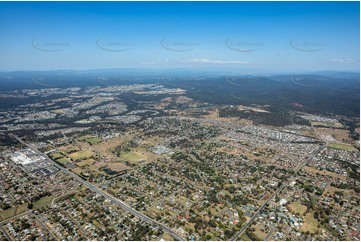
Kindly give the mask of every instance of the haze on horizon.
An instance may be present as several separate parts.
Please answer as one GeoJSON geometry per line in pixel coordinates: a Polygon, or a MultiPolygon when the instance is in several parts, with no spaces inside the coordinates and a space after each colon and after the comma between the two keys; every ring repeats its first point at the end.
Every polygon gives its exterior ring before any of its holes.
{"type": "Polygon", "coordinates": [[[0,30],[0,50],[2,54],[0,58],[0,71],[78,69],[123,68],[169,69],[176,68],[202,69],[203,68],[267,72],[272,71],[320,71],[324,70],[345,71],[359,71],[360,59],[360,45],[359,2],[141,2],[29,2],[0,2],[0,20],[3,24],[0,30]]]}

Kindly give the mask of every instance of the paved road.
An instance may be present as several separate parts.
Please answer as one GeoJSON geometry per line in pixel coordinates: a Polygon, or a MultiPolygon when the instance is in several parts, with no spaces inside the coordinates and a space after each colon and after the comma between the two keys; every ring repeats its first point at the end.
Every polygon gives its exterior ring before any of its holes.
{"type": "MultiPolygon", "coordinates": [[[[237,240],[246,230],[252,223],[257,217],[260,213],[265,207],[272,199],[274,197],[281,192],[284,188],[288,187],[291,182],[295,180],[296,180],[296,175],[292,177],[291,177],[288,182],[280,186],[272,196],[263,203],[263,204],[255,213],[242,229],[235,234],[231,239],[231,241],[237,240]]],[[[308,162],[312,160],[312,158],[316,155],[323,149],[327,146],[326,145],[322,145],[308,157],[305,162],[300,165],[295,171],[295,174],[303,168],[308,162]]]]}
{"type": "Polygon", "coordinates": [[[17,218],[25,215],[28,214],[28,215],[32,213],[32,211],[30,210],[23,212],[14,216],[1,221],[0,220],[0,224],[3,224],[7,222],[17,218]]]}
{"type": "Polygon", "coordinates": [[[25,142],[15,135],[11,134],[9,135],[13,137],[16,139],[21,143],[32,149],[34,151],[41,156],[45,158],[55,166],[65,173],[72,177],[93,191],[101,195],[123,208],[123,209],[145,221],[159,227],[165,232],[169,234],[174,238],[177,240],[181,241],[185,241],[185,239],[166,226],[143,214],[143,213],[139,212],[126,203],[114,197],[103,191],[93,184],[86,181],[81,178],[74,173],[63,167],[58,164],[52,160],[46,155],[41,152],[31,145],[25,142]]]}
{"type": "Polygon", "coordinates": [[[7,233],[1,224],[0,225],[0,229],[3,233],[5,237],[6,237],[8,241],[12,241],[12,240],[7,233]]]}
{"type": "Polygon", "coordinates": [[[40,224],[44,230],[48,231],[50,235],[51,235],[54,240],[57,239],[57,238],[49,228],[43,223],[42,218],[41,218],[37,215],[33,213],[33,214],[36,219],[40,224]]]}

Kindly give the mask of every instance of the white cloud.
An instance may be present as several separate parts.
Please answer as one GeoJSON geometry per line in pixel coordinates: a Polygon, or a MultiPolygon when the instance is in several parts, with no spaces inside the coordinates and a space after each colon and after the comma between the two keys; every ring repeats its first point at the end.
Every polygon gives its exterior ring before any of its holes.
{"type": "Polygon", "coordinates": [[[350,58],[343,59],[341,58],[335,58],[330,60],[332,61],[330,62],[341,64],[352,64],[355,62],[350,58]]]}
{"type": "Polygon", "coordinates": [[[248,64],[248,62],[244,62],[236,60],[210,60],[206,58],[198,58],[196,59],[192,59],[187,61],[183,61],[181,62],[188,63],[198,63],[215,64],[248,64]]]}
{"type": "Polygon", "coordinates": [[[191,63],[210,64],[251,64],[248,62],[244,62],[236,60],[210,60],[206,58],[195,58],[197,59],[186,60],[176,61],[166,60],[148,61],[141,62],[141,64],[150,65],[168,64],[185,63],[191,63]]]}
{"type": "Polygon", "coordinates": [[[164,60],[160,61],[147,61],[141,62],[141,64],[150,65],[154,65],[163,64],[170,63],[170,61],[168,60],[164,60]]]}

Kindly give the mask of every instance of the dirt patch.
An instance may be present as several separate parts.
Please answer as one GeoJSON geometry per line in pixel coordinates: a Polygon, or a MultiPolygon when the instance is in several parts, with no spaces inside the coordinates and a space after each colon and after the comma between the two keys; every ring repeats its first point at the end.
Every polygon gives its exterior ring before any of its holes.
{"type": "Polygon", "coordinates": [[[131,168],[123,164],[123,163],[118,162],[116,163],[110,163],[106,165],[112,170],[118,172],[125,170],[127,170],[131,169],[131,168]]]}
{"type": "Polygon", "coordinates": [[[318,225],[318,221],[314,218],[314,213],[308,213],[304,216],[303,221],[304,219],[302,227],[299,229],[304,232],[310,231],[308,232],[313,233],[314,233],[318,230],[317,225],[318,225]]]}
{"type": "Polygon", "coordinates": [[[320,174],[332,177],[338,179],[339,179],[343,181],[347,181],[347,177],[344,176],[333,172],[327,171],[321,171],[312,167],[306,166],[302,169],[307,172],[316,174],[320,174]]]}
{"type": "Polygon", "coordinates": [[[217,109],[213,109],[215,110],[208,110],[206,111],[210,114],[204,115],[202,117],[207,119],[220,121],[225,122],[233,123],[239,125],[249,125],[253,124],[253,121],[246,119],[239,118],[235,117],[219,117],[219,110],[217,109]]]}
{"type": "Polygon", "coordinates": [[[257,112],[268,113],[270,112],[266,110],[261,108],[262,107],[252,107],[248,106],[238,105],[237,107],[238,111],[250,111],[257,112]]]}
{"type": "Polygon", "coordinates": [[[131,138],[127,136],[121,136],[123,137],[118,137],[111,139],[108,140],[104,142],[102,142],[98,144],[93,146],[93,149],[101,153],[110,153],[111,155],[111,152],[109,152],[109,149],[114,148],[122,144],[131,140],[131,138]]]}
{"type": "Polygon", "coordinates": [[[317,132],[322,135],[326,136],[328,135],[332,136],[335,140],[342,142],[350,142],[354,141],[349,137],[349,131],[345,129],[324,128],[316,128],[317,132]]]}
{"type": "Polygon", "coordinates": [[[291,213],[297,214],[295,213],[303,214],[307,209],[307,207],[298,202],[294,202],[290,204],[289,203],[288,208],[293,212],[291,213]]]}
{"type": "Polygon", "coordinates": [[[86,159],[88,160],[83,160],[77,163],[76,165],[80,167],[86,166],[90,166],[94,164],[95,164],[96,161],[93,159],[86,159]]]}

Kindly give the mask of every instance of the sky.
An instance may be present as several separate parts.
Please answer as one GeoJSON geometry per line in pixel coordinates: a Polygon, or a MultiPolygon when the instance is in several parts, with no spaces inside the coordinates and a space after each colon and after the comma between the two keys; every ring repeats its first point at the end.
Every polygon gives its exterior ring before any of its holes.
{"type": "Polygon", "coordinates": [[[35,70],[51,70],[72,69],[76,70],[114,68],[188,68],[192,69],[211,68],[260,72],[321,71],[327,70],[346,71],[359,71],[360,61],[360,2],[0,2],[0,71],[35,70]]]}

